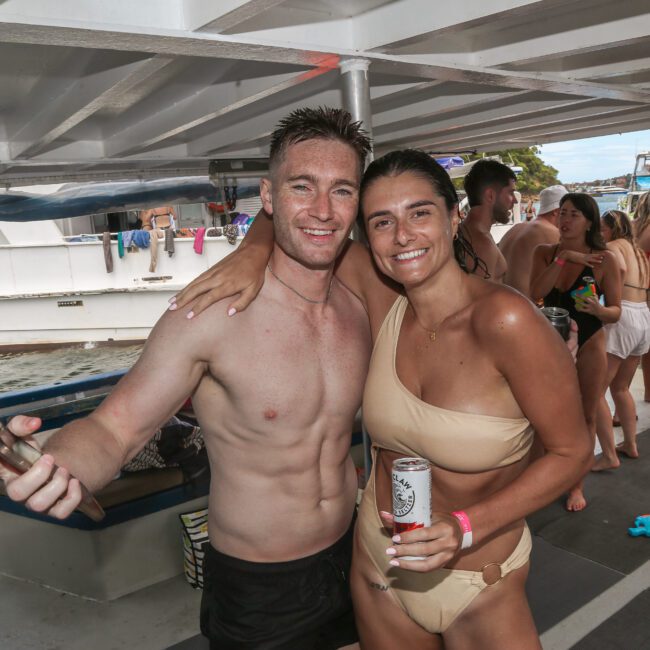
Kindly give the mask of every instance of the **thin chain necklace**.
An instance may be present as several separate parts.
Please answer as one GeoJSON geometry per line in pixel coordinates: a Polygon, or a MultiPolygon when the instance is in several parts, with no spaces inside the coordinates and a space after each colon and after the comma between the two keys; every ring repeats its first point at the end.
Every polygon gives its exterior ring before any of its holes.
{"type": "Polygon", "coordinates": [[[305,296],[292,287],[281,279],[273,270],[269,262],[266,266],[275,279],[288,289],[305,301],[311,304],[324,304],[328,302],[330,295],[332,287],[333,281],[333,275],[331,276],[327,292],[325,299],[321,300],[317,300],[311,299],[305,296]]]}
{"type": "Polygon", "coordinates": [[[414,308],[409,301],[409,306],[413,314],[414,320],[418,326],[428,334],[430,341],[435,342],[437,337],[437,332],[441,325],[452,315],[457,312],[455,308],[460,302],[457,298],[456,304],[453,311],[443,318],[436,324],[434,328],[430,329],[424,326],[419,320],[414,308]]]}
{"type": "Polygon", "coordinates": [[[429,329],[421,324],[412,306],[409,304],[413,313],[414,319],[417,325],[427,333],[429,337],[430,341],[435,342],[437,334],[437,330],[445,319],[444,318],[438,323],[434,329],[429,329]]]}

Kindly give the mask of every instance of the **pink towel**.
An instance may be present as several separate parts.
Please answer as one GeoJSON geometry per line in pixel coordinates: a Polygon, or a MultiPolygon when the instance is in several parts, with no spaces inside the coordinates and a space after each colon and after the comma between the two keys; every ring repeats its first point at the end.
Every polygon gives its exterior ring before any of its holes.
{"type": "Polygon", "coordinates": [[[204,239],[206,230],[205,226],[197,229],[194,241],[194,249],[197,254],[202,254],[203,250],[204,239]]]}

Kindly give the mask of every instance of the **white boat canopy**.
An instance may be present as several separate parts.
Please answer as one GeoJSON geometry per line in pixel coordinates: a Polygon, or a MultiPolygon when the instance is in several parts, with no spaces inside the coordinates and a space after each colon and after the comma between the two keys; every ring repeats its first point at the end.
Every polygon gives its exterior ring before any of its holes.
{"type": "Polygon", "coordinates": [[[437,153],[497,150],[644,129],[650,122],[650,3],[646,0],[456,0],[443,3],[425,0],[181,0],[5,0],[0,3],[0,185],[13,186],[48,183],[206,174],[209,159],[266,158],[269,134],[278,120],[296,106],[345,106],[371,128],[377,153],[412,145],[437,153]]]}

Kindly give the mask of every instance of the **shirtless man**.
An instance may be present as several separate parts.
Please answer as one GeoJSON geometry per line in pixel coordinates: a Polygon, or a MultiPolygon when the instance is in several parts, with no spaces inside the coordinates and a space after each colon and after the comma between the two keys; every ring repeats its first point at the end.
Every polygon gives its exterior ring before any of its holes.
{"type": "Polygon", "coordinates": [[[490,233],[491,226],[495,223],[507,224],[515,201],[515,174],[509,167],[493,160],[484,159],[477,162],[464,179],[464,186],[470,206],[470,212],[461,224],[463,235],[470,243],[479,258],[483,261],[484,265],[475,265],[473,260],[467,258],[468,269],[480,276],[501,283],[506,272],[506,261],[490,233]]]}
{"type": "Polygon", "coordinates": [[[142,222],[142,229],[146,230],[172,228],[172,230],[176,230],[176,215],[173,206],[161,206],[161,207],[139,211],[139,217],[142,222]]]}
{"type": "Polygon", "coordinates": [[[558,228],[560,199],[568,192],[563,185],[553,185],[541,191],[538,216],[533,220],[515,225],[506,233],[497,246],[506,260],[507,266],[504,283],[516,289],[526,296],[530,298],[530,276],[532,265],[533,252],[539,244],[556,244],[560,241],[558,228]]]}
{"type": "MultiPolygon", "coordinates": [[[[236,319],[228,318],[223,303],[217,303],[189,325],[183,310],[167,312],[152,331],[139,361],[91,416],[68,424],[45,445],[46,454],[21,478],[2,469],[9,496],[33,509],[61,519],[69,515],[80,501],[79,479],[93,491],[107,484],[164,421],[177,411],[190,393],[204,435],[212,472],[209,500],[209,547],[206,553],[201,625],[213,648],[335,649],[357,641],[348,584],[357,477],[349,452],[353,420],[360,404],[370,356],[369,322],[360,301],[333,276],[333,267],[357,215],[358,189],[369,142],[347,113],[332,109],[301,109],[282,121],[272,138],[269,177],[260,183],[264,210],[273,217],[275,241],[264,285],[256,301],[236,319]],[[61,467],[50,480],[53,462],[61,467]]],[[[8,426],[17,435],[32,433],[36,424],[19,415],[8,426]]],[[[251,260],[261,257],[251,249],[251,260]]]]}

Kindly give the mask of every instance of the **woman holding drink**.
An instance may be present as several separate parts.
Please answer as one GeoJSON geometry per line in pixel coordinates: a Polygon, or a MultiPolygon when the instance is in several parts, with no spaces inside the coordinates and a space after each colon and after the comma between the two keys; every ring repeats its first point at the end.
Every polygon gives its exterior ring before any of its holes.
{"type": "MultiPolygon", "coordinates": [[[[616,322],[620,317],[621,282],[619,268],[614,254],[607,250],[600,229],[600,216],[597,204],[590,195],[578,193],[568,193],[560,201],[560,215],[559,219],[560,241],[558,245],[540,245],[535,250],[531,275],[531,300],[544,299],[544,305],[567,309],[578,326],[578,349],[576,363],[584,413],[591,436],[595,443],[597,406],[606,389],[607,360],[604,324],[616,322]],[[604,295],[604,305],[598,299],[604,295]]],[[[578,511],[586,507],[581,481],[570,490],[566,505],[568,511],[578,511]]]]}
{"type": "MultiPolygon", "coordinates": [[[[416,150],[391,153],[369,165],[362,182],[360,202],[372,254],[379,269],[404,287],[405,293],[390,304],[368,304],[374,347],[364,394],[363,413],[373,444],[374,469],[359,509],[352,580],[356,616],[363,648],[443,647],[538,648],[539,644],[524,592],[531,541],[523,517],[546,504],[588,466],[588,443],[573,365],[565,346],[536,308],[514,291],[463,272],[453,254],[458,222],[456,193],[446,173],[427,155],[416,150]],[[432,524],[391,537],[393,464],[404,456],[420,456],[431,462],[432,524]],[[528,459],[534,428],[550,453],[531,465],[528,459]],[[552,389],[560,382],[568,387],[568,392],[552,389]]],[[[342,279],[348,259],[341,263],[342,279]]]]}

